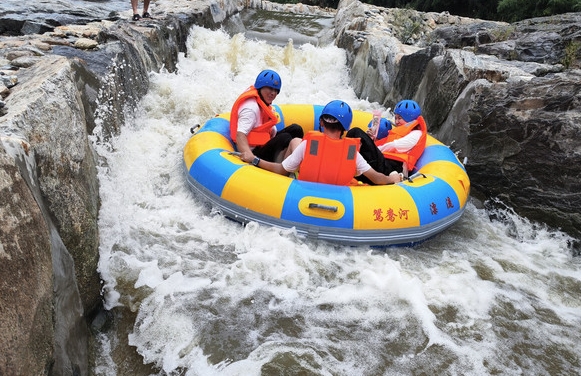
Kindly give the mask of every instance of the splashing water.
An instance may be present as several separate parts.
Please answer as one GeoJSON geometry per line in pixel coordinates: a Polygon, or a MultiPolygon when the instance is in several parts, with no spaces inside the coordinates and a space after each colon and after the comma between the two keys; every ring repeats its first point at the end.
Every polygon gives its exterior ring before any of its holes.
{"type": "Polygon", "coordinates": [[[581,282],[580,261],[572,257],[564,234],[540,228],[506,211],[513,224],[509,232],[504,222],[491,221],[486,212],[469,203],[462,219],[448,231],[414,248],[399,248],[381,252],[365,247],[347,247],[307,241],[290,232],[249,223],[246,227],[226,219],[189,191],[182,166],[182,148],[190,136],[189,128],[229,109],[237,96],[253,82],[260,69],[276,69],[284,83],[275,104],[294,103],[324,104],[333,99],[343,99],[355,109],[370,111],[380,105],[358,99],[350,86],[345,51],[332,46],[276,46],[194,26],[186,55],[180,57],[178,73],[151,74],[151,89],[121,133],[107,144],[95,145],[101,158],[100,264],[107,309],[125,319],[126,327],[100,335],[100,352],[95,374],[128,374],[114,353],[124,346],[127,352],[137,352],[151,367],[140,374],[243,375],[307,374],[312,375],[397,375],[428,374],[471,375],[574,374],[581,365],[581,282]]]}

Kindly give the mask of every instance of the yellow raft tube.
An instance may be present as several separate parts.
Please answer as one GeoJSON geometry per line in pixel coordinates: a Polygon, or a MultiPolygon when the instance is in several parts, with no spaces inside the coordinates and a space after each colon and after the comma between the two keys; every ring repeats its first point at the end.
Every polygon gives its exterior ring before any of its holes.
{"type": "MultiPolygon", "coordinates": [[[[242,223],[253,221],[266,225],[284,228],[295,228],[297,232],[308,237],[348,245],[371,245],[375,246],[408,245],[423,241],[439,233],[453,224],[461,217],[469,196],[470,182],[463,165],[449,148],[429,135],[425,150],[411,174],[410,180],[393,185],[377,186],[361,185],[355,186],[339,186],[301,181],[273,173],[243,162],[237,156],[229,154],[236,149],[229,135],[229,112],[209,120],[189,139],[184,148],[183,155],[187,180],[192,189],[208,200],[226,216],[242,223]]],[[[290,124],[300,124],[306,132],[318,126],[318,119],[324,105],[273,105],[280,116],[279,130],[290,124]]],[[[352,125],[366,130],[372,114],[355,110],[352,125]]]]}

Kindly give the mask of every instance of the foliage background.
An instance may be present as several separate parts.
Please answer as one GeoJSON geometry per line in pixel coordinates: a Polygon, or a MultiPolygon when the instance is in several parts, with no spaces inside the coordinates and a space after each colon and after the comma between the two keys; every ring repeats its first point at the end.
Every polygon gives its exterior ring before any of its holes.
{"type": "MultiPolygon", "coordinates": [[[[386,8],[408,8],[428,12],[438,12],[447,11],[451,14],[473,18],[499,21],[514,22],[530,18],[554,15],[571,12],[581,12],[581,0],[361,0],[362,2],[386,8]]],[[[272,0],[283,3],[295,2],[301,2],[305,4],[336,8],[340,0],[272,0]]]]}

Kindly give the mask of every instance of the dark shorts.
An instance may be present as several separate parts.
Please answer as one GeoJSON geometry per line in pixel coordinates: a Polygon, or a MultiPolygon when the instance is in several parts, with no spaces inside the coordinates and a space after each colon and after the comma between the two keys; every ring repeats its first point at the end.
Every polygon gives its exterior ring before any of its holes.
{"type": "MultiPolygon", "coordinates": [[[[367,134],[366,132],[359,128],[351,128],[345,136],[355,138],[360,138],[361,142],[360,153],[364,159],[368,162],[371,167],[377,171],[386,175],[393,171],[402,172],[403,168],[403,163],[401,162],[385,158],[382,152],[377,147],[371,138],[367,134]]],[[[363,182],[371,184],[371,181],[362,175],[356,178],[363,182]]]]}
{"type": "Polygon", "coordinates": [[[289,144],[293,138],[304,138],[303,128],[296,124],[291,124],[280,131],[264,145],[255,147],[253,150],[254,155],[267,161],[275,162],[280,153],[285,151],[288,148],[289,144]]]}

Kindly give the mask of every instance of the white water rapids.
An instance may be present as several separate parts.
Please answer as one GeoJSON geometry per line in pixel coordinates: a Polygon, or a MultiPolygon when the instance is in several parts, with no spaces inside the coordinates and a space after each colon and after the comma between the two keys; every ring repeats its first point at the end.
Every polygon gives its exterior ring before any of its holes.
{"type": "Polygon", "coordinates": [[[182,165],[182,148],[190,136],[189,128],[229,109],[238,95],[253,82],[260,69],[274,68],[282,77],[282,90],[275,103],[324,103],[340,98],[359,110],[387,109],[357,98],[350,86],[344,51],[334,46],[275,46],[197,27],[193,28],[186,56],[180,56],[179,73],[151,74],[151,88],[119,135],[108,143],[95,143],[101,162],[100,259],[99,270],[104,281],[106,307],[116,316],[116,328],[100,334],[95,373],[99,375],[356,375],[571,375],[581,368],[581,261],[571,255],[566,235],[533,225],[507,211],[499,214],[507,221],[490,220],[487,212],[470,204],[459,222],[441,235],[416,247],[376,251],[365,247],[353,248],[306,241],[289,232],[250,224],[246,228],[216,213],[189,190],[182,165]],[[120,353],[137,352],[148,365],[143,372],[125,363],[120,353]]]}

